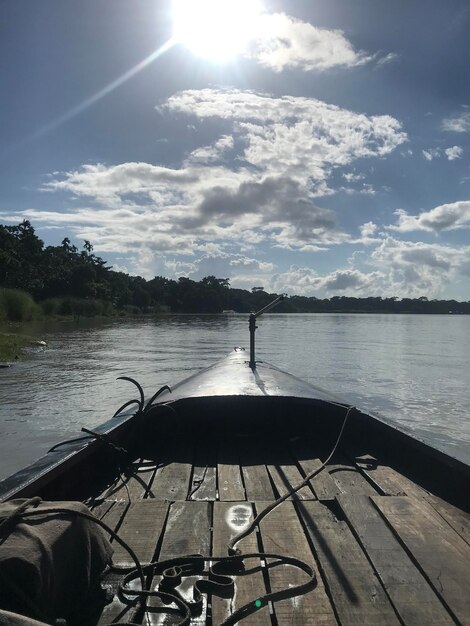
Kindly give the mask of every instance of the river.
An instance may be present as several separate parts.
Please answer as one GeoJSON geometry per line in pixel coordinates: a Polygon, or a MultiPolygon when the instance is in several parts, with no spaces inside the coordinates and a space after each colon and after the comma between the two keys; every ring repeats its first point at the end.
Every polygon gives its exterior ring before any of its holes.
{"type": "MultiPolygon", "coordinates": [[[[248,346],[248,315],[174,315],[152,318],[106,320],[41,322],[16,327],[15,331],[35,336],[47,342],[47,348],[34,350],[26,359],[0,371],[0,479],[28,464],[43,454],[56,442],[76,435],[82,426],[92,427],[108,419],[123,402],[135,396],[132,385],[115,379],[122,375],[136,377],[149,395],[166,382],[172,384],[223,357],[237,345],[248,346]]],[[[470,316],[440,315],[267,314],[258,320],[257,357],[342,397],[364,410],[381,415],[413,431],[420,437],[470,464],[470,416],[468,408],[470,397],[470,316]]]]}

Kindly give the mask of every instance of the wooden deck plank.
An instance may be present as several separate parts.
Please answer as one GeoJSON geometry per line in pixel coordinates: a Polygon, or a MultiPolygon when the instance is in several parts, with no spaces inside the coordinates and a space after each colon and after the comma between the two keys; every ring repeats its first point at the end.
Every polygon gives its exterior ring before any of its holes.
{"type": "Polygon", "coordinates": [[[391,604],[371,565],[353,535],[346,522],[338,520],[328,508],[320,502],[310,501],[298,501],[296,505],[301,515],[311,539],[325,579],[325,585],[333,601],[336,613],[342,626],[399,626],[399,621],[391,604]]]}
{"type": "MultiPolygon", "coordinates": [[[[286,465],[268,465],[267,468],[271,477],[280,496],[283,496],[289,490],[293,488],[303,481],[304,478],[298,469],[296,465],[286,465]]],[[[312,489],[308,486],[305,486],[287,499],[292,500],[309,500],[316,499],[312,489]]]]}
{"type": "Polygon", "coordinates": [[[416,567],[373,504],[368,496],[345,496],[338,497],[340,506],[383,584],[388,595],[398,614],[406,626],[414,626],[418,624],[427,624],[437,626],[453,626],[455,623],[425,578],[416,567]]]}
{"type": "Polygon", "coordinates": [[[196,452],[188,500],[216,501],[217,483],[217,478],[216,469],[217,465],[216,450],[214,444],[206,441],[200,441],[196,446],[196,452]]]}
{"type": "Polygon", "coordinates": [[[427,495],[427,492],[418,485],[393,468],[381,463],[379,459],[372,455],[368,454],[355,455],[350,448],[348,451],[348,455],[359,469],[376,485],[378,492],[388,496],[403,495],[414,496],[419,497],[427,495]]]}
{"type": "Polygon", "coordinates": [[[330,475],[338,486],[341,492],[349,495],[353,494],[362,495],[376,495],[379,493],[368,481],[355,465],[348,461],[347,457],[341,454],[336,454],[333,460],[337,461],[333,464],[329,465],[327,469],[330,475]]]}
{"type": "MultiPolygon", "coordinates": [[[[114,594],[112,602],[105,606],[99,619],[97,626],[108,626],[116,622],[133,623],[136,612],[136,608],[122,603],[117,596],[117,591],[123,576],[112,572],[105,577],[104,584],[111,589],[114,594]]],[[[135,584],[135,581],[131,586],[131,588],[139,589],[139,583],[135,584]]]]}
{"type": "MultiPolygon", "coordinates": [[[[119,536],[134,550],[142,565],[149,563],[153,557],[158,539],[161,533],[169,504],[148,499],[129,504],[125,502],[111,502],[112,506],[103,517],[103,521],[115,530],[117,526],[119,536]]],[[[130,622],[134,617],[135,609],[124,604],[115,595],[111,604],[105,607],[99,621],[99,626],[109,625],[113,621],[125,620],[130,622]]],[[[134,562],[126,550],[117,541],[111,540],[114,549],[113,564],[122,567],[134,566],[134,562]]],[[[124,574],[111,571],[106,577],[105,584],[109,586],[115,594],[122,579],[124,574]]],[[[139,589],[139,582],[135,580],[131,587],[139,589]]]]}
{"type": "Polygon", "coordinates": [[[262,442],[258,445],[253,441],[245,439],[241,441],[239,451],[247,499],[248,501],[258,501],[275,500],[274,493],[266,466],[263,462],[262,442]]]}
{"type": "MultiPolygon", "coordinates": [[[[116,479],[97,495],[93,499],[97,502],[104,500],[114,500],[118,501],[123,500],[127,501],[141,499],[143,498],[148,488],[148,485],[152,477],[147,474],[145,475],[138,471],[144,460],[138,459],[124,470],[116,479]],[[129,497],[125,485],[126,484],[129,491],[129,497]]],[[[154,463],[152,466],[152,476],[154,473],[154,463]]]]}
{"type": "Polygon", "coordinates": [[[162,546],[158,560],[164,560],[176,556],[181,556],[198,553],[205,554],[209,554],[210,546],[210,535],[211,519],[209,503],[202,502],[176,502],[171,505],[170,511],[166,527],[162,546]]]}
{"type": "Polygon", "coordinates": [[[246,499],[241,472],[238,452],[232,442],[229,443],[226,439],[221,439],[219,443],[217,473],[218,471],[218,479],[219,499],[222,501],[232,501],[239,502],[246,499]]]}
{"type": "MultiPolygon", "coordinates": [[[[305,476],[310,474],[322,466],[322,461],[316,458],[314,451],[309,452],[307,443],[296,439],[291,442],[291,449],[294,457],[301,468],[305,476]]],[[[325,469],[309,483],[316,497],[320,500],[333,500],[337,495],[341,494],[341,491],[326,469],[325,469]]]]}
{"type": "MultiPolygon", "coordinates": [[[[297,466],[295,461],[290,452],[289,447],[280,441],[274,441],[270,449],[270,458],[271,462],[267,466],[268,471],[280,497],[303,481],[304,478],[297,466]],[[273,464],[271,458],[275,460],[273,464]]],[[[308,499],[316,499],[313,491],[309,485],[307,485],[288,498],[289,500],[308,499]]]]}
{"type": "MultiPolygon", "coordinates": [[[[301,625],[312,624],[326,626],[332,626],[337,624],[333,609],[327,595],[313,555],[293,503],[286,501],[277,507],[263,519],[260,525],[261,537],[264,551],[276,553],[301,559],[311,565],[316,570],[318,586],[304,595],[274,603],[274,610],[279,626],[301,625]]],[[[268,571],[269,578],[272,591],[278,591],[306,581],[307,577],[305,573],[295,568],[288,566],[279,566],[268,571]]],[[[258,514],[268,503],[256,503],[256,509],[258,514]]]]}
{"type": "Polygon", "coordinates": [[[446,522],[450,524],[455,531],[470,545],[470,514],[463,511],[435,496],[430,496],[430,495],[425,498],[431,505],[443,518],[446,522]]]}
{"type": "MultiPolygon", "coordinates": [[[[214,502],[213,542],[212,555],[217,556],[226,556],[228,543],[235,535],[243,531],[249,524],[253,518],[253,511],[251,503],[243,502],[234,503],[230,502],[214,502]]],[[[235,577],[236,591],[234,597],[229,599],[212,596],[212,622],[214,626],[221,623],[237,610],[249,602],[253,602],[266,593],[263,575],[261,570],[235,577]]],[[[271,626],[271,620],[268,607],[264,607],[244,619],[242,623],[247,626],[271,626]]],[[[237,546],[245,554],[259,551],[256,531],[240,542],[237,546]]],[[[259,567],[261,562],[257,559],[245,562],[247,570],[259,567]]]]}
{"type": "Polygon", "coordinates": [[[147,493],[151,481],[155,473],[155,469],[148,472],[139,472],[135,471],[132,475],[122,475],[122,477],[115,485],[111,487],[104,493],[103,498],[107,500],[111,499],[117,501],[136,501],[144,499],[147,493]]]}
{"type": "MultiPolygon", "coordinates": [[[[155,500],[148,499],[132,503],[128,506],[123,502],[116,502],[113,507],[117,510],[124,509],[125,513],[118,530],[119,537],[125,541],[135,552],[142,565],[146,565],[152,561],[157,543],[163,528],[169,505],[155,500]]],[[[115,594],[111,604],[105,607],[99,622],[99,626],[109,625],[113,621],[132,621],[135,616],[135,608],[123,604],[115,594]]],[[[117,542],[113,541],[114,552],[113,557],[113,564],[122,567],[134,566],[134,562],[127,551],[117,542]]],[[[112,571],[106,578],[105,583],[116,593],[119,585],[125,574],[112,571]]],[[[135,580],[130,587],[140,589],[140,583],[135,580]]],[[[106,518],[103,520],[109,524],[110,519],[106,518]]]]}
{"type": "MultiPolygon", "coordinates": [[[[111,603],[105,606],[98,622],[98,626],[106,626],[114,621],[120,621],[120,619],[128,621],[132,621],[135,613],[135,609],[124,604],[120,601],[116,594],[119,584],[124,575],[112,571],[105,576],[104,582],[112,591],[115,594],[111,603]]],[[[126,502],[122,501],[116,502],[112,500],[112,507],[103,515],[102,520],[112,529],[119,532],[124,517],[130,505],[126,502]]],[[[115,551],[118,545],[111,537],[111,542],[115,551]]]]}
{"type": "Polygon", "coordinates": [[[115,479],[104,488],[106,489],[101,490],[98,494],[94,494],[92,500],[94,502],[99,503],[107,499],[112,499],[107,497],[107,495],[116,491],[122,486],[122,482],[119,477],[115,477],[115,479]]]}
{"type": "MultiPolygon", "coordinates": [[[[163,541],[158,559],[162,561],[173,557],[197,554],[210,555],[211,535],[210,531],[211,525],[211,503],[202,501],[178,501],[171,505],[164,533],[163,541]]],[[[173,615],[165,612],[161,613],[148,612],[149,624],[170,626],[182,620],[179,613],[173,615]]],[[[181,594],[191,600],[193,586],[198,577],[186,577],[178,589],[181,594]]],[[[202,615],[192,617],[191,625],[206,626],[207,604],[205,599],[202,615]]],[[[158,577],[153,581],[152,588],[159,582],[158,577]]],[[[148,606],[155,606],[151,600],[148,606]]],[[[157,607],[161,605],[157,601],[157,607]]]]}
{"type": "Polygon", "coordinates": [[[434,589],[457,620],[464,624],[470,624],[470,597],[468,580],[470,580],[470,547],[439,515],[430,505],[422,500],[408,497],[374,497],[372,500],[411,555],[434,589]]]}
{"type": "MultiPolygon", "coordinates": [[[[131,503],[119,529],[119,537],[131,547],[139,559],[142,565],[152,562],[159,537],[160,537],[168,511],[168,503],[158,501],[151,499],[147,499],[131,503]]],[[[127,567],[133,565],[134,563],[127,551],[121,546],[115,542],[114,547],[113,563],[120,566],[127,567]]]]}
{"type": "Polygon", "coordinates": [[[114,504],[114,501],[103,501],[90,504],[89,507],[94,516],[98,518],[98,519],[102,519],[109,511],[114,504]]]}
{"type": "Polygon", "coordinates": [[[127,502],[113,502],[113,506],[109,509],[106,512],[103,516],[102,519],[109,527],[115,531],[120,525],[122,519],[129,506],[127,502]]]}
{"type": "Polygon", "coordinates": [[[189,490],[193,462],[185,459],[192,459],[192,455],[188,449],[180,456],[180,460],[176,462],[169,459],[167,463],[162,459],[163,466],[158,469],[154,478],[149,496],[158,500],[179,501],[186,500],[189,490]]]}
{"type": "Polygon", "coordinates": [[[209,466],[202,467],[198,465],[194,467],[188,498],[189,500],[202,501],[215,501],[216,499],[217,486],[216,467],[208,465],[209,466]]]}

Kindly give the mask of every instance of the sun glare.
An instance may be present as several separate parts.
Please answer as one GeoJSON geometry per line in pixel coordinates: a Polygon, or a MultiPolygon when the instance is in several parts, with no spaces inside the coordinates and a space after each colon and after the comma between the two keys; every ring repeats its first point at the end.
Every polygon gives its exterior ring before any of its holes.
{"type": "Polygon", "coordinates": [[[246,50],[250,42],[259,35],[260,21],[262,10],[261,3],[257,0],[173,0],[173,20],[174,26],[173,39],[185,46],[195,54],[215,62],[222,62],[232,59],[246,50]]]}

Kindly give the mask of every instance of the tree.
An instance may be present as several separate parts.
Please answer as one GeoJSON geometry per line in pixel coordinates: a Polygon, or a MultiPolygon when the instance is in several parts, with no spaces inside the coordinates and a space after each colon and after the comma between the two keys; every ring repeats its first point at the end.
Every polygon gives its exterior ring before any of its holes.
{"type": "Polygon", "coordinates": [[[93,247],[91,243],[87,240],[84,240],[84,248],[87,253],[90,254],[93,252],[93,247]]]}

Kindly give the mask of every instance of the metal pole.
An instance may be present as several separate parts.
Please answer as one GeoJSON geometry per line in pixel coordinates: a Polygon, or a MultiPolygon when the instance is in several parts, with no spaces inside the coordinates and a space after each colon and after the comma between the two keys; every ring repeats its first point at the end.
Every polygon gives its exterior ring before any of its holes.
{"type": "Polygon", "coordinates": [[[249,318],[250,343],[250,358],[249,365],[251,369],[256,369],[255,352],[255,332],[257,327],[256,324],[256,315],[252,313],[249,318]]]}
{"type": "Polygon", "coordinates": [[[261,315],[271,309],[279,303],[285,299],[286,295],[283,294],[257,312],[255,313],[251,313],[249,319],[250,343],[250,357],[249,366],[252,370],[256,369],[255,350],[255,332],[257,328],[256,323],[256,319],[261,315]]]}

